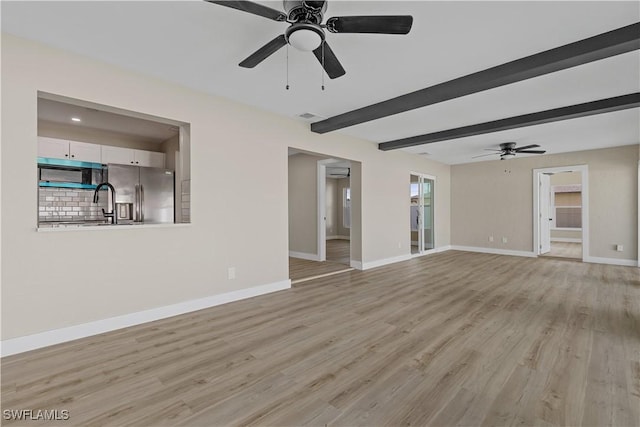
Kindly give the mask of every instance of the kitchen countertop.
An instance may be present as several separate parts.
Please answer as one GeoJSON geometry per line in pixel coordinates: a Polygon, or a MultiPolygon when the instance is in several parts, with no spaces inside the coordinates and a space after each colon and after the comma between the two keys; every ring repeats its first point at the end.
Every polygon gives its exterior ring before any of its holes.
{"type": "Polygon", "coordinates": [[[161,228],[190,226],[190,223],[133,223],[113,224],[101,222],[96,223],[86,222],[59,222],[54,225],[53,223],[45,225],[41,224],[35,229],[39,232],[60,232],[73,231],[96,230],[117,230],[130,229],[153,228],[161,228]]]}
{"type": "Polygon", "coordinates": [[[105,225],[111,225],[105,220],[83,220],[79,221],[43,221],[38,224],[38,228],[47,228],[70,227],[79,227],[105,225]]]}

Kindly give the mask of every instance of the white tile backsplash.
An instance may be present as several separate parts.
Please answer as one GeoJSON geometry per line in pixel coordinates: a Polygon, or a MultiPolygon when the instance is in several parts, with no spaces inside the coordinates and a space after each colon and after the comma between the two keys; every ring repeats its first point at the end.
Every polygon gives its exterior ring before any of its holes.
{"type": "Polygon", "coordinates": [[[72,191],[64,188],[39,187],[39,204],[38,208],[39,222],[43,223],[57,221],[100,220],[104,219],[101,208],[107,209],[107,201],[105,197],[101,198],[98,204],[93,204],[93,198],[94,190],[88,190],[80,189],[72,191]]]}

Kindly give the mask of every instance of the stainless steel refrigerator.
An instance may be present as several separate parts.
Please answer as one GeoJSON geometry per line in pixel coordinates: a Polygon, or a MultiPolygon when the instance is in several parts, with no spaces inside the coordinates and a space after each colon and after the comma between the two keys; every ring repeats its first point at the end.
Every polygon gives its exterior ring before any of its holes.
{"type": "Polygon", "coordinates": [[[108,164],[108,181],[115,187],[116,209],[119,223],[149,223],[153,224],[174,222],[174,171],[165,169],[112,164],[108,164]]]}

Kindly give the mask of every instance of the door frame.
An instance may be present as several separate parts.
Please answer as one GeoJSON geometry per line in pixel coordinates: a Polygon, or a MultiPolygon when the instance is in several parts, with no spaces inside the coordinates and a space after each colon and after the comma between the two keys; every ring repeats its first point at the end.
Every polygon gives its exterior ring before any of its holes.
{"type": "Polygon", "coordinates": [[[539,201],[540,175],[546,173],[575,172],[581,172],[582,197],[582,261],[586,263],[589,256],[589,209],[588,211],[589,202],[588,165],[574,165],[570,166],[564,166],[544,168],[533,169],[533,237],[533,252],[536,256],[540,256],[540,210],[539,201]]]}
{"type": "MultiPolygon", "coordinates": [[[[418,176],[419,179],[428,179],[433,181],[432,195],[433,205],[433,249],[424,250],[424,244],[420,244],[424,242],[424,227],[418,232],[423,234],[421,239],[418,235],[418,245],[419,249],[417,253],[411,253],[411,234],[409,234],[409,253],[412,258],[430,254],[437,252],[437,248],[436,244],[437,240],[436,235],[436,220],[437,218],[435,206],[437,176],[435,176],[419,172],[410,171],[409,175],[410,175],[409,183],[411,184],[411,175],[418,176]]],[[[422,193],[422,186],[420,186],[419,192],[422,193]]],[[[424,222],[424,211],[423,213],[422,219],[424,222]]]]}

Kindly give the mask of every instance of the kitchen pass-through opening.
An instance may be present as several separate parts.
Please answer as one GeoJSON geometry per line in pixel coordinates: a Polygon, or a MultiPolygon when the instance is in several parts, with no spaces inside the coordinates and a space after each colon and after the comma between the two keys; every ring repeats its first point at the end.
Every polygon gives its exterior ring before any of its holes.
{"type": "Polygon", "coordinates": [[[38,177],[38,228],[79,227],[99,225],[191,223],[190,125],[184,122],[43,92],[38,92],[38,105],[37,171],[38,177]]]}

